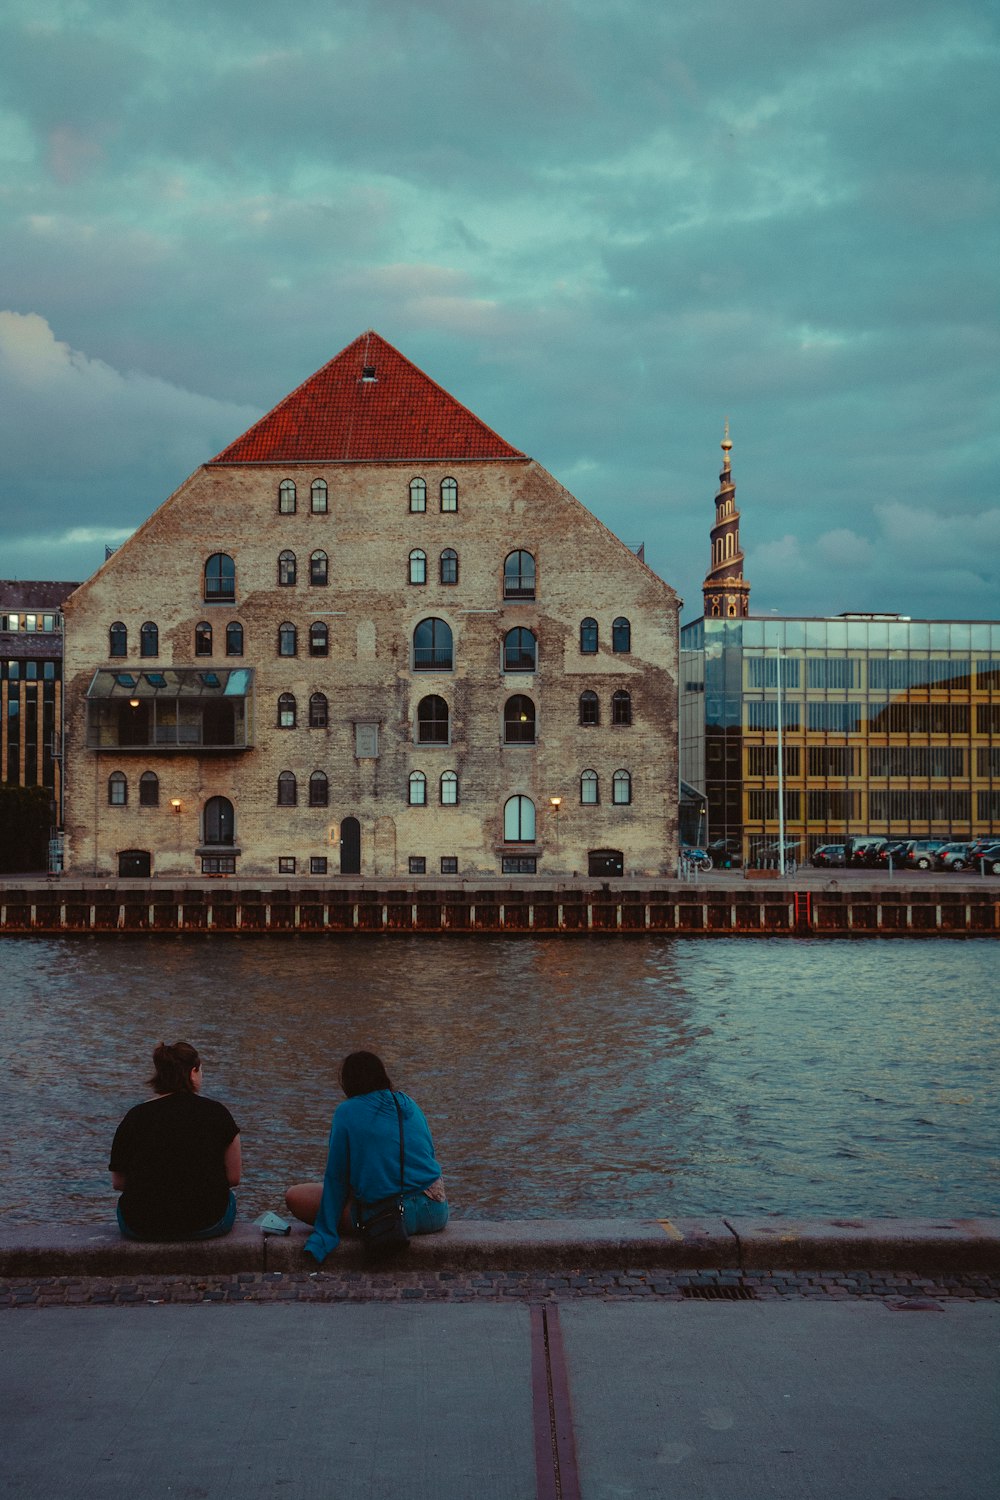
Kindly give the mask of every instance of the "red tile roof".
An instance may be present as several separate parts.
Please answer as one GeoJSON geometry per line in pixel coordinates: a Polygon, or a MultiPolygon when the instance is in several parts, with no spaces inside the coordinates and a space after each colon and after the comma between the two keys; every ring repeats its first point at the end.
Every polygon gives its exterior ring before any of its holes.
{"type": "Polygon", "coordinates": [[[376,333],[370,330],[361,335],[211,461],[218,464],[371,461],[436,461],[520,458],[524,457],[376,333]]]}

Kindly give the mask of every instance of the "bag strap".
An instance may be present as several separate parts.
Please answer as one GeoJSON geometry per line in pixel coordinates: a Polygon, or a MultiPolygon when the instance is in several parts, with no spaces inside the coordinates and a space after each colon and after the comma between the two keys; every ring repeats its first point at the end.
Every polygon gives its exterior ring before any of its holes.
{"type": "Polygon", "coordinates": [[[404,1149],[403,1126],[403,1118],[401,1108],[397,1097],[395,1091],[390,1091],[397,1111],[399,1131],[400,1171],[400,1188],[401,1196],[404,1191],[404,1149]]]}

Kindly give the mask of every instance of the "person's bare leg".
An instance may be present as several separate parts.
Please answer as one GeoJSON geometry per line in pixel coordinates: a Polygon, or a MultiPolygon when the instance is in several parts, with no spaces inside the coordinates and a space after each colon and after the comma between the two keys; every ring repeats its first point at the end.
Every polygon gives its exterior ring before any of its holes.
{"type": "MultiPolygon", "coordinates": [[[[323,1182],[310,1182],[292,1185],[285,1193],[285,1203],[290,1213],[301,1222],[311,1226],[315,1224],[322,1198],[323,1182]]],[[[350,1197],[342,1213],[339,1228],[341,1234],[354,1232],[351,1217],[351,1200],[350,1197]]]]}
{"type": "Polygon", "coordinates": [[[285,1195],[285,1202],[289,1212],[300,1221],[314,1226],[322,1198],[323,1186],[322,1182],[306,1182],[290,1186],[285,1195]]]}

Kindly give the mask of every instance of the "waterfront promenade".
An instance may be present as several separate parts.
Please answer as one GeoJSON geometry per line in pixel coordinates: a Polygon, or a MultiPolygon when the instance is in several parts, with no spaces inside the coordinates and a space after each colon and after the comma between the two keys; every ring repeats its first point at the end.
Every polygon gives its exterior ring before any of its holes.
{"type": "Polygon", "coordinates": [[[88,1500],[104,1497],[383,1497],[392,1500],[614,1500],[641,1496],[706,1500],[921,1500],[981,1500],[995,1492],[1000,1456],[995,1410],[1000,1324],[1000,1226],[995,1222],[822,1224],[688,1220],[639,1224],[453,1224],[444,1235],[414,1244],[404,1268],[374,1272],[359,1267],[354,1246],[312,1271],[297,1238],[265,1242],[271,1271],[237,1270],[257,1233],[248,1225],[228,1242],[168,1248],[114,1245],[112,1233],[92,1229],[91,1255],[69,1245],[57,1270],[58,1234],[47,1235],[48,1274],[9,1275],[10,1233],[0,1248],[0,1311],[5,1353],[0,1378],[5,1434],[3,1494],[88,1500]],[[113,1270],[101,1256],[113,1248],[139,1256],[113,1270]]]}

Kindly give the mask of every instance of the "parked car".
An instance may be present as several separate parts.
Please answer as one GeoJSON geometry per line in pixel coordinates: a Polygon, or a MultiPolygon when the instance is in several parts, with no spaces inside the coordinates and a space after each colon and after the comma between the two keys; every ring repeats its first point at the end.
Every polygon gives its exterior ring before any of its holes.
{"type": "Polygon", "coordinates": [[[934,853],[934,868],[942,870],[961,871],[967,869],[969,863],[968,854],[969,846],[968,842],[951,842],[943,845],[934,853]]]}
{"type": "Polygon", "coordinates": [[[893,841],[885,841],[879,848],[876,856],[875,867],[881,870],[887,870],[891,860],[892,868],[898,868],[902,865],[909,842],[908,840],[895,840],[893,841]]]}
{"type": "Polygon", "coordinates": [[[984,874],[1000,876],[1000,841],[982,849],[975,863],[975,868],[981,870],[984,874]]]}
{"type": "Polygon", "coordinates": [[[816,848],[810,858],[812,865],[818,867],[843,867],[845,863],[845,849],[843,844],[827,844],[816,848]]]}
{"type": "Polygon", "coordinates": [[[935,853],[948,841],[942,838],[937,839],[916,839],[909,841],[903,861],[906,868],[926,870],[933,866],[935,853]]]}
{"type": "Polygon", "coordinates": [[[738,868],[742,865],[741,848],[741,843],[738,838],[730,836],[719,838],[710,842],[707,847],[707,851],[712,860],[713,865],[717,868],[738,868]]]}
{"type": "Polygon", "coordinates": [[[982,853],[1000,842],[994,834],[980,837],[970,842],[968,853],[970,866],[977,865],[982,853]]]}
{"type": "Polygon", "coordinates": [[[858,836],[850,839],[847,857],[847,862],[853,867],[861,866],[867,863],[867,858],[869,850],[878,845],[885,842],[884,838],[877,836],[858,836]]]}

